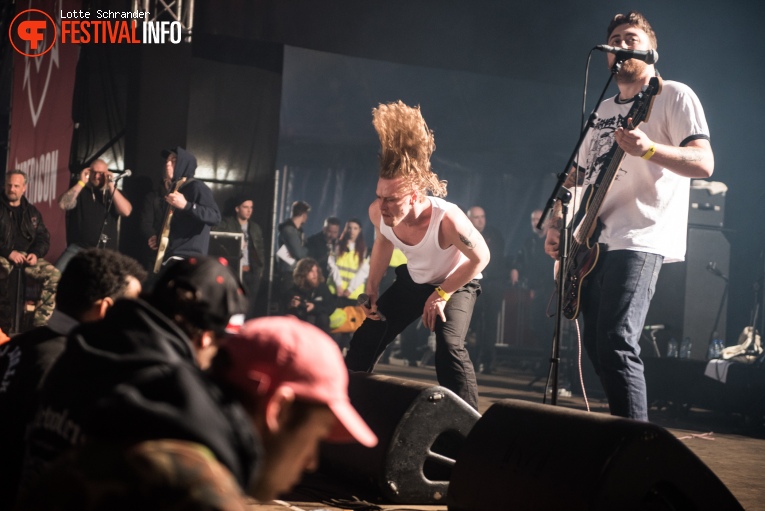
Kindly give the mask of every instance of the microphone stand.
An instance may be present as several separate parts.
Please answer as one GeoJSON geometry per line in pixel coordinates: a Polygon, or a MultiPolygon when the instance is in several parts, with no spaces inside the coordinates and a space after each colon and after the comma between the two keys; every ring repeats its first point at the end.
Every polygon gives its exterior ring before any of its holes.
{"type": "Polygon", "coordinates": [[[762,354],[756,350],[757,328],[757,323],[760,306],[760,289],[759,282],[755,281],[754,286],[753,284],[755,301],[752,316],[752,325],[745,354],[745,356],[757,357],[762,354]]]}
{"type": "MultiPolygon", "coordinates": [[[[110,212],[113,203],[114,197],[114,192],[109,193],[109,197],[106,209],[105,208],[104,218],[101,227],[96,248],[101,249],[106,248],[106,244],[109,240],[109,237],[105,234],[105,230],[107,225],[110,212]]],[[[116,189],[117,183],[122,176],[119,176],[114,182],[115,189],[114,190],[116,193],[117,187],[116,189]]],[[[108,181],[105,187],[104,194],[108,189],[108,181]]]]}
{"type": "Polygon", "coordinates": [[[710,345],[714,343],[715,339],[719,334],[718,330],[720,321],[724,306],[726,305],[726,300],[729,289],[729,278],[718,269],[716,263],[710,262],[707,267],[707,270],[713,274],[721,278],[725,282],[724,288],[713,327],[708,344],[710,345]]]}
{"type": "MultiPolygon", "coordinates": [[[[569,242],[570,228],[568,220],[568,213],[569,205],[572,195],[569,190],[561,186],[558,193],[556,200],[560,200],[562,213],[563,217],[560,229],[560,242],[559,247],[560,255],[558,272],[556,285],[557,289],[556,316],[556,321],[551,350],[550,365],[547,382],[551,384],[551,405],[557,405],[559,378],[560,354],[560,341],[562,336],[563,304],[565,270],[569,255],[569,242]]],[[[546,400],[546,390],[544,395],[546,400]]]]}
{"type": "MultiPolygon", "coordinates": [[[[595,123],[597,112],[614,77],[620,70],[625,59],[620,59],[618,56],[611,68],[609,78],[598,99],[594,108],[580,134],[579,138],[563,171],[558,175],[558,179],[544,209],[536,228],[541,229],[550,215],[556,202],[560,200],[564,216],[562,225],[560,229],[560,260],[557,280],[556,327],[553,335],[548,383],[551,387],[551,405],[557,405],[558,392],[560,347],[562,331],[562,318],[564,281],[568,256],[570,228],[566,217],[571,196],[570,192],[563,186],[566,181],[573,166],[573,163],[586,136],[595,123]]],[[[546,400],[546,390],[542,401],[546,400]]]]}

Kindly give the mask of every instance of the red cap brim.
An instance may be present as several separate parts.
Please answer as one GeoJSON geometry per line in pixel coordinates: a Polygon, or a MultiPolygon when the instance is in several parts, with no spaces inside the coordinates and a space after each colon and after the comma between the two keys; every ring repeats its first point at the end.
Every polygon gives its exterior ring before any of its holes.
{"type": "Polygon", "coordinates": [[[357,442],[367,447],[374,447],[378,442],[377,437],[358,413],[349,401],[340,401],[329,404],[329,407],[332,411],[338,420],[337,426],[328,438],[329,442],[341,443],[350,442],[357,442]]]}

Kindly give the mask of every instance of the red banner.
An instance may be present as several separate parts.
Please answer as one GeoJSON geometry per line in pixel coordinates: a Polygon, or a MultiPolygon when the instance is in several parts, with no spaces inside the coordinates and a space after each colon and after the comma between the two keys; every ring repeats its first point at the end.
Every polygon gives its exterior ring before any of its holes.
{"type": "MultiPolygon", "coordinates": [[[[35,31],[34,26],[28,23],[27,34],[41,32],[46,39],[36,42],[45,48],[52,43],[50,50],[40,56],[24,56],[21,52],[32,54],[22,48],[14,52],[13,88],[8,169],[23,169],[28,175],[26,198],[38,208],[51,235],[51,249],[45,257],[48,261],[55,262],[65,248],[65,218],[55,199],[68,188],[70,175],[68,166],[73,128],[71,113],[79,46],[72,44],[61,44],[59,40],[54,40],[53,30],[35,31]]],[[[50,16],[60,32],[61,24],[60,13],[80,8],[81,0],[59,0],[55,1],[32,0],[18,3],[16,26],[26,17],[32,18],[28,11],[36,9],[50,16]]]]}

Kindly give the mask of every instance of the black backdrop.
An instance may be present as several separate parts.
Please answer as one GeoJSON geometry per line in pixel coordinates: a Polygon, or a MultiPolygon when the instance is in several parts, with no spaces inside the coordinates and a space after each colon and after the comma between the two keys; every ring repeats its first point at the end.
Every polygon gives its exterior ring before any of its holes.
{"type": "MultiPolygon", "coordinates": [[[[256,199],[256,218],[269,232],[273,207],[274,170],[288,168],[289,181],[276,208],[282,218],[291,199],[307,199],[315,208],[306,230],[317,231],[325,214],[365,217],[366,207],[373,196],[377,144],[370,122],[370,111],[377,103],[399,99],[420,105],[436,137],[435,169],[450,182],[450,199],[465,207],[478,203],[486,207],[490,221],[504,230],[511,253],[527,233],[528,211],[543,204],[553,174],[561,170],[575,141],[579,123],[583,72],[590,47],[603,42],[609,17],[635,7],[633,3],[609,0],[587,0],[580,2],[536,2],[421,0],[320,1],[314,0],[196,1],[193,44],[179,47],[102,48],[112,65],[82,66],[92,86],[105,90],[93,76],[111,73],[108,83],[124,88],[110,124],[125,124],[123,165],[133,169],[138,179],[126,182],[126,193],[139,202],[161,166],[157,153],[164,146],[185,145],[200,158],[200,176],[210,180],[221,205],[236,192],[246,191],[256,199]]],[[[765,47],[759,36],[765,3],[701,0],[640,4],[658,34],[660,59],[657,67],[665,78],[686,82],[697,92],[707,112],[716,159],[715,180],[728,184],[726,222],[731,248],[731,281],[728,338],[732,340],[748,321],[753,304],[752,283],[763,270],[765,175],[758,157],[760,114],[765,113],[765,98],[749,85],[762,83],[763,69],[756,59],[765,47]]],[[[603,56],[594,56],[589,97],[590,107],[607,77],[603,56]]],[[[134,238],[133,218],[126,225],[125,245],[132,251],[143,241],[134,238]]],[[[105,108],[90,107],[91,120],[105,114],[105,108]]],[[[99,145],[81,134],[78,144],[99,145]]],[[[83,57],[95,48],[83,47],[83,57]]],[[[128,2],[113,1],[115,9],[128,2]]]]}

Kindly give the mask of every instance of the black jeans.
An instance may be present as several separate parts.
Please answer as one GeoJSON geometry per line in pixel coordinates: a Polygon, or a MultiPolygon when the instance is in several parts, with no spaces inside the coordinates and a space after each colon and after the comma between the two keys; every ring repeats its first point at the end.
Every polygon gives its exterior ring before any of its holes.
{"type": "Polygon", "coordinates": [[[256,305],[256,301],[260,285],[262,272],[255,268],[253,268],[249,271],[243,271],[241,283],[245,291],[246,296],[248,299],[248,308],[246,314],[246,319],[250,319],[255,317],[256,305]]]}
{"type": "MultiPolygon", "coordinates": [[[[396,280],[378,299],[378,307],[387,321],[367,319],[352,337],[346,359],[348,370],[371,372],[378,359],[390,342],[411,323],[422,315],[425,302],[436,286],[415,283],[410,276],[406,265],[401,265],[396,270],[396,280]]],[[[477,410],[478,396],[475,372],[464,344],[476,299],[481,291],[480,282],[473,280],[453,293],[444,310],[446,323],[437,318],[435,327],[436,339],[435,368],[439,384],[452,391],[477,410]]]]}

